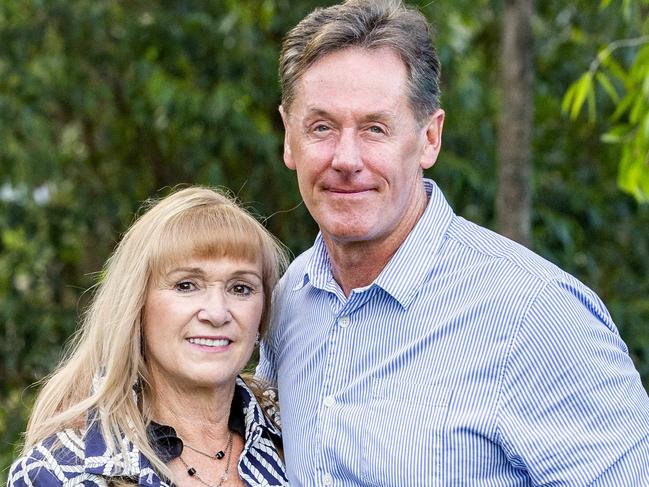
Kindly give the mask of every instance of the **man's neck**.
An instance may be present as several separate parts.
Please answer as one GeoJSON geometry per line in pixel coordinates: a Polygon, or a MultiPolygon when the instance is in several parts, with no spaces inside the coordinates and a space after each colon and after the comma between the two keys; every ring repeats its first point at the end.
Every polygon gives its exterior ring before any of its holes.
{"type": "Polygon", "coordinates": [[[382,249],[374,248],[366,242],[350,243],[342,245],[333,244],[327,244],[327,240],[325,239],[331,263],[331,268],[334,278],[338,283],[346,296],[349,296],[353,289],[363,287],[368,285],[375,280],[389,261],[396,250],[396,248],[390,253],[386,252],[382,249]]]}
{"type": "Polygon", "coordinates": [[[400,230],[379,240],[365,241],[340,242],[323,233],[323,239],[329,255],[333,277],[344,292],[345,296],[349,296],[353,289],[364,287],[372,283],[380,274],[393,256],[406,239],[425,211],[427,198],[425,198],[422,207],[414,214],[412,219],[401,226],[400,230]]]}

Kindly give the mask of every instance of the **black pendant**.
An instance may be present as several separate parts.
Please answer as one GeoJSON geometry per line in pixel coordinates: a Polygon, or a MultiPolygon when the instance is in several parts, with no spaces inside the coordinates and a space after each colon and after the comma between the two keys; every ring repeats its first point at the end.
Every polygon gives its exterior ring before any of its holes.
{"type": "Polygon", "coordinates": [[[215,454],[215,458],[220,460],[221,459],[226,455],[222,449],[215,454]]]}
{"type": "Polygon", "coordinates": [[[187,471],[188,475],[190,476],[194,476],[196,474],[196,470],[192,467],[190,467],[187,471]]]}

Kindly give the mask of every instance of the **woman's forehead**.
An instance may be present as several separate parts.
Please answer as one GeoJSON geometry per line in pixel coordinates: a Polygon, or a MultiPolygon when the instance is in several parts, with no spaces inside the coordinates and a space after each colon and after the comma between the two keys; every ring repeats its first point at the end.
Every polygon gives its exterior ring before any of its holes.
{"type": "Polygon", "coordinates": [[[242,251],[240,249],[231,251],[225,249],[221,249],[217,252],[193,251],[176,253],[167,255],[158,260],[157,268],[162,271],[167,271],[172,268],[179,267],[204,267],[218,265],[222,265],[235,266],[255,269],[263,267],[258,252],[242,251]]]}
{"type": "Polygon", "coordinates": [[[205,271],[216,268],[225,268],[242,272],[253,272],[261,275],[262,265],[260,259],[253,259],[245,257],[225,255],[203,256],[198,256],[194,255],[175,259],[166,263],[161,270],[163,274],[180,270],[186,270],[205,271]]]}

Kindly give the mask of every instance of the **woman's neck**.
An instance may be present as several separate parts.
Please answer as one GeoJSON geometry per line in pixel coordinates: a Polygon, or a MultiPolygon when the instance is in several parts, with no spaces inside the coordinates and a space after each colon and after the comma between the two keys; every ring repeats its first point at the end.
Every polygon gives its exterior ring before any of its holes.
{"type": "Polygon", "coordinates": [[[228,426],[231,406],[235,388],[234,382],[230,387],[215,389],[189,389],[157,383],[152,389],[155,393],[152,406],[153,418],[158,423],[172,426],[180,437],[191,445],[211,444],[215,441],[219,442],[227,437],[229,431],[228,426]]]}

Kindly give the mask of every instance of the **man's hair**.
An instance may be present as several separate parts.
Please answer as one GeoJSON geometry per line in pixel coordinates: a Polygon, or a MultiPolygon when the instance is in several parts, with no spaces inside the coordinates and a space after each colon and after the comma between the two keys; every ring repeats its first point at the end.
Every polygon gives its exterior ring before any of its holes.
{"type": "Polygon", "coordinates": [[[440,91],[439,82],[441,66],[431,39],[431,28],[423,15],[418,11],[403,4],[401,0],[347,0],[342,4],[316,9],[290,30],[284,40],[280,57],[280,77],[283,107],[288,113],[296,95],[296,86],[303,74],[316,62],[328,54],[348,48],[355,47],[369,50],[390,47],[401,59],[407,68],[409,89],[409,102],[417,120],[422,124],[439,106],[440,91]]]}

